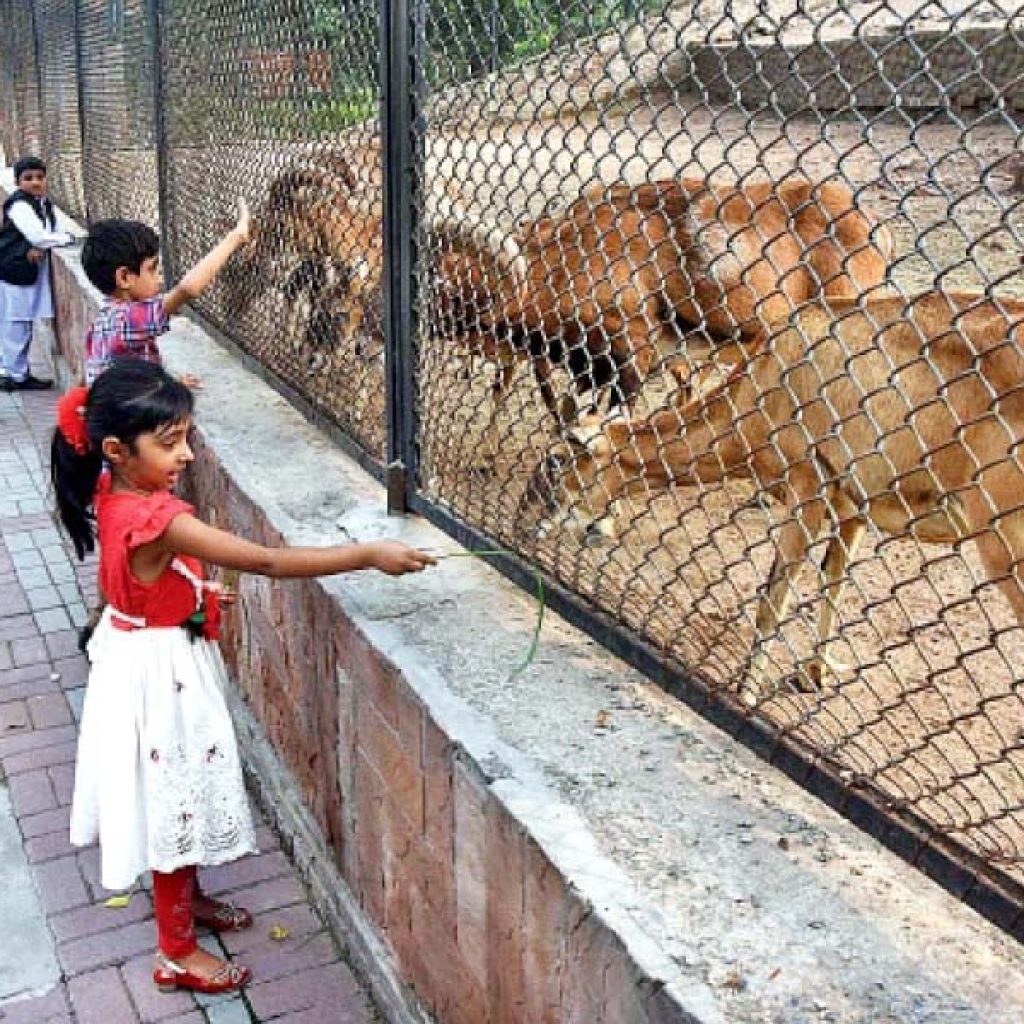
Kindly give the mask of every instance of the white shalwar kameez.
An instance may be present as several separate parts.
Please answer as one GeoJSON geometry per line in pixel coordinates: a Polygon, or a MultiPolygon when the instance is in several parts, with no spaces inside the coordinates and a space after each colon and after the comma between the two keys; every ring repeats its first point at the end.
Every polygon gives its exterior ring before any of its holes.
{"type": "MultiPolygon", "coordinates": [[[[2,359],[2,372],[15,381],[22,381],[29,374],[29,349],[32,338],[33,321],[53,318],[54,314],[48,253],[39,265],[39,274],[34,285],[21,286],[0,282],[0,355],[2,359]]],[[[73,239],[69,233],[59,230],[49,231],[26,200],[13,203],[8,212],[10,219],[33,247],[44,251],[71,243],[73,239]]]]}

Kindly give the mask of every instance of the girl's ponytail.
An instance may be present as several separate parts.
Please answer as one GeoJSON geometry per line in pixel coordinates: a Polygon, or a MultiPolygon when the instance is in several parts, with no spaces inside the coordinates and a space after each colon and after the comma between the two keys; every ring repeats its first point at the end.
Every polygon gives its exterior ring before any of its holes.
{"type": "Polygon", "coordinates": [[[95,548],[95,519],[93,509],[94,495],[103,464],[102,454],[90,446],[86,429],[85,410],[88,394],[87,388],[74,388],[58,402],[58,425],[54,433],[51,449],[51,479],[56,499],[58,514],[73,543],[77,556],[81,559],[95,548]]]}

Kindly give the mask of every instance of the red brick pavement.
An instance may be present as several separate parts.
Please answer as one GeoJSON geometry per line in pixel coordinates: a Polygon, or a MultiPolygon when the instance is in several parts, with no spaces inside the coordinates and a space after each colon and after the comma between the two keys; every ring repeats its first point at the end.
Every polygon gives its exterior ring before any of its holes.
{"type": "Polygon", "coordinates": [[[203,872],[206,888],[254,911],[255,925],[251,931],[203,940],[215,953],[236,956],[254,969],[254,982],[241,997],[197,998],[188,993],[161,994],[150,979],[155,936],[150,897],[145,888],[134,893],[128,907],[117,911],[101,904],[110,895],[99,887],[97,850],[76,850],[68,843],[68,819],[73,781],[76,722],[81,712],[88,666],[76,646],[77,628],[95,595],[95,563],[78,564],[55,530],[46,503],[46,453],[55,395],[45,393],[20,396],[0,395],[0,785],[6,785],[64,976],[46,995],[0,1004],[1,1024],[241,1024],[268,1020],[287,1024],[368,1024],[377,1019],[365,994],[309,904],[300,881],[269,828],[259,825],[259,855],[203,872]],[[288,930],[284,942],[270,938],[275,925],[288,930]]]}

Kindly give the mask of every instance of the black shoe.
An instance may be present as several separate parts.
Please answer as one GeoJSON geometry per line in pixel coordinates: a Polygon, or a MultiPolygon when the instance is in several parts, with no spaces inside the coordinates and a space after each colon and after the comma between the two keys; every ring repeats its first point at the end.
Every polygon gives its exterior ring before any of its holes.
{"type": "Polygon", "coordinates": [[[25,378],[20,381],[12,381],[15,390],[48,390],[54,388],[54,382],[51,380],[45,380],[34,377],[32,374],[28,374],[25,378]]]}
{"type": "Polygon", "coordinates": [[[0,374],[0,391],[7,392],[12,392],[17,390],[17,383],[10,377],[6,374],[0,374]]]}

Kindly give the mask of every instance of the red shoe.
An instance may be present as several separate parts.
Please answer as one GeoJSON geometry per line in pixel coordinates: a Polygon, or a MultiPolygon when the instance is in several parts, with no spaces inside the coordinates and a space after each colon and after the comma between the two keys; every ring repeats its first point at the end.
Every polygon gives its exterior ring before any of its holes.
{"type": "Polygon", "coordinates": [[[249,928],[253,925],[253,917],[246,909],[237,907],[230,903],[210,900],[216,909],[212,912],[201,913],[195,910],[193,917],[195,925],[204,927],[218,933],[233,931],[239,931],[249,928]]]}
{"type": "Polygon", "coordinates": [[[251,981],[253,972],[247,967],[225,962],[221,968],[210,977],[204,977],[194,974],[178,963],[161,954],[157,954],[158,964],[153,973],[153,980],[161,992],[169,993],[179,989],[186,989],[205,994],[220,994],[239,990],[251,981]]]}

